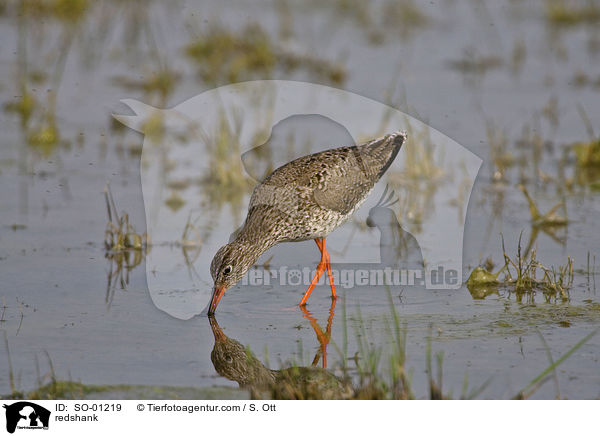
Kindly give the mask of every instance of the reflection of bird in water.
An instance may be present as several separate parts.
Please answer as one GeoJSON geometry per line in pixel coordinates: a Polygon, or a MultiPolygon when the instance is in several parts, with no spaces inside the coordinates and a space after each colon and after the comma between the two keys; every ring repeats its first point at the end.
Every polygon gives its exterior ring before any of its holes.
{"type": "Polygon", "coordinates": [[[209,321],[215,338],[215,343],[211,355],[211,359],[216,370],[220,375],[234,381],[238,382],[240,386],[244,388],[249,387],[266,388],[275,382],[275,371],[267,368],[248,350],[238,341],[229,338],[225,335],[214,317],[209,317],[209,321]]]}
{"type": "Polygon", "coordinates": [[[244,224],[233,241],[219,249],[212,261],[210,271],[215,284],[208,314],[213,314],[224,293],[241,279],[262,253],[280,242],[293,242],[314,239],[321,253],[321,259],[315,275],[299,305],[304,305],[322,274],[327,269],[333,298],[336,298],[330,263],[330,256],[326,248],[326,236],[350,218],[353,213],[365,200],[377,182],[393,162],[406,138],[405,133],[398,132],[355,146],[337,148],[298,158],[277,169],[255,188],[250,201],[248,214],[244,224]]]}
{"type": "Polygon", "coordinates": [[[398,269],[423,269],[423,259],[420,247],[414,236],[403,230],[398,221],[396,214],[391,208],[399,199],[392,201],[394,195],[393,191],[388,192],[388,187],[387,185],[378,203],[369,211],[369,215],[366,222],[369,227],[377,227],[380,232],[380,256],[382,265],[392,267],[398,269]]]}
{"type": "Polygon", "coordinates": [[[322,367],[327,369],[327,345],[330,343],[332,323],[336,301],[337,300],[333,299],[329,314],[327,326],[324,332],[310,311],[307,310],[305,306],[300,306],[303,312],[303,316],[309,321],[315,332],[320,343],[320,348],[313,359],[312,366],[316,366],[321,358],[322,360],[322,367]]]}
{"type": "Polygon", "coordinates": [[[234,339],[229,338],[225,335],[214,317],[208,317],[216,341],[210,356],[217,373],[224,377],[237,382],[241,388],[249,389],[253,397],[262,397],[266,395],[276,399],[340,399],[349,398],[352,394],[352,386],[325,369],[326,363],[326,348],[331,332],[334,305],[332,305],[329,318],[327,332],[323,331],[309,312],[305,312],[305,316],[309,319],[321,344],[321,349],[316,353],[312,367],[292,367],[279,370],[273,370],[266,367],[258,360],[250,350],[234,339]],[[315,367],[322,355],[324,368],[315,367]]]}

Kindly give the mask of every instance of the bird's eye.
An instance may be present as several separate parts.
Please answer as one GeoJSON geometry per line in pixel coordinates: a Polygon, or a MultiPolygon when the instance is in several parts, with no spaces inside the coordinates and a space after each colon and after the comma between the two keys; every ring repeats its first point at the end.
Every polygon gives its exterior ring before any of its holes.
{"type": "Polygon", "coordinates": [[[227,265],[224,269],[223,271],[223,275],[228,275],[230,274],[232,270],[232,266],[231,265],[227,265]]]}
{"type": "Polygon", "coordinates": [[[233,359],[231,355],[230,354],[226,354],[225,357],[226,362],[231,363],[233,362],[233,359]]]}

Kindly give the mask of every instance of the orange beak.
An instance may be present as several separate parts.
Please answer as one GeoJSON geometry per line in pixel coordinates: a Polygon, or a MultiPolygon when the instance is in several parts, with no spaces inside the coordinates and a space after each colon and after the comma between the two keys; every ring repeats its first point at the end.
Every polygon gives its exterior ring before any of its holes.
{"type": "Polygon", "coordinates": [[[220,288],[216,287],[215,287],[213,291],[213,293],[210,304],[208,312],[208,316],[210,316],[214,315],[217,306],[220,300],[224,294],[226,290],[225,286],[220,288]]]}
{"type": "Polygon", "coordinates": [[[215,317],[211,316],[209,318],[209,322],[213,332],[215,340],[215,342],[226,342],[228,338],[227,337],[222,330],[218,324],[215,317]]]}

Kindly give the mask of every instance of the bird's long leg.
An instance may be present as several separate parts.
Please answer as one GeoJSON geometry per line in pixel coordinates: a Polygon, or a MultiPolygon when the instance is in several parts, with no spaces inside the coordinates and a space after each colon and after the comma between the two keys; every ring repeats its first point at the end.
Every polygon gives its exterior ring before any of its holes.
{"type": "Polygon", "coordinates": [[[326,249],[325,238],[316,238],[315,241],[321,252],[321,258],[320,262],[317,266],[317,269],[309,287],[305,293],[299,305],[304,306],[317,283],[324,271],[327,269],[331,287],[333,299],[337,298],[330,264],[330,256],[326,249]]]}
{"type": "Polygon", "coordinates": [[[325,255],[323,249],[322,241],[315,239],[315,240],[321,251],[321,259],[317,267],[315,275],[312,280],[310,285],[304,295],[299,305],[304,306],[317,283],[326,268],[325,259],[325,255]]]}
{"type": "Polygon", "coordinates": [[[322,245],[322,252],[324,252],[325,253],[326,265],[327,270],[331,289],[332,294],[332,298],[334,301],[337,297],[330,263],[330,256],[327,250],[326,249],[326,242],[324,237],[321,241],[322,245]]]}

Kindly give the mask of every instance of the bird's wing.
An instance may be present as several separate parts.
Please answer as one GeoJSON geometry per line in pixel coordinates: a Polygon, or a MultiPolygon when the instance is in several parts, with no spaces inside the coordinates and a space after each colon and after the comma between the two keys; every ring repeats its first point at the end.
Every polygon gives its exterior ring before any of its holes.
{"type": "Polygon", "coordinates": [[[287,202],[291,204],[297,202],[297,195],[322,207],[343,214],[348,214],[366,196],[377,180],[377,173],[370,170],[368,163],[356,147],[343,147],[299,158],[275,170],[255,191],[250,202],[250,207],[259,203],[268,204],[275,206],[287,202]],[[295,186],[299,191],[292,190],[289,186],[295,186]]]}
{"type": "Polygon", "coordinates": [[[348,149],[347,153],[336,156],[337,162],[315,175],[312,179],[314,188],[313,193],[313,199],[319,206],[339,213],[344,215],[350,213],[358,203],[362,201],[368,193],[373,188],[375,180],[373,176],[367,173],[364,169],[363,163],[359,156],[354,156],[353,150],[348,149]]]}
{"type": "Polygon", "coordinates": [[[361,202],[372,188],[374,184],[366,179],[358,180],[356,176],[346,174],[344,175],[334,175],[326,182],[322,188],[318,187],[313,192],[313,199],[321,208],[326,208],[344,215],[349,213],[353,210],[357,203],[361,202]]]}

